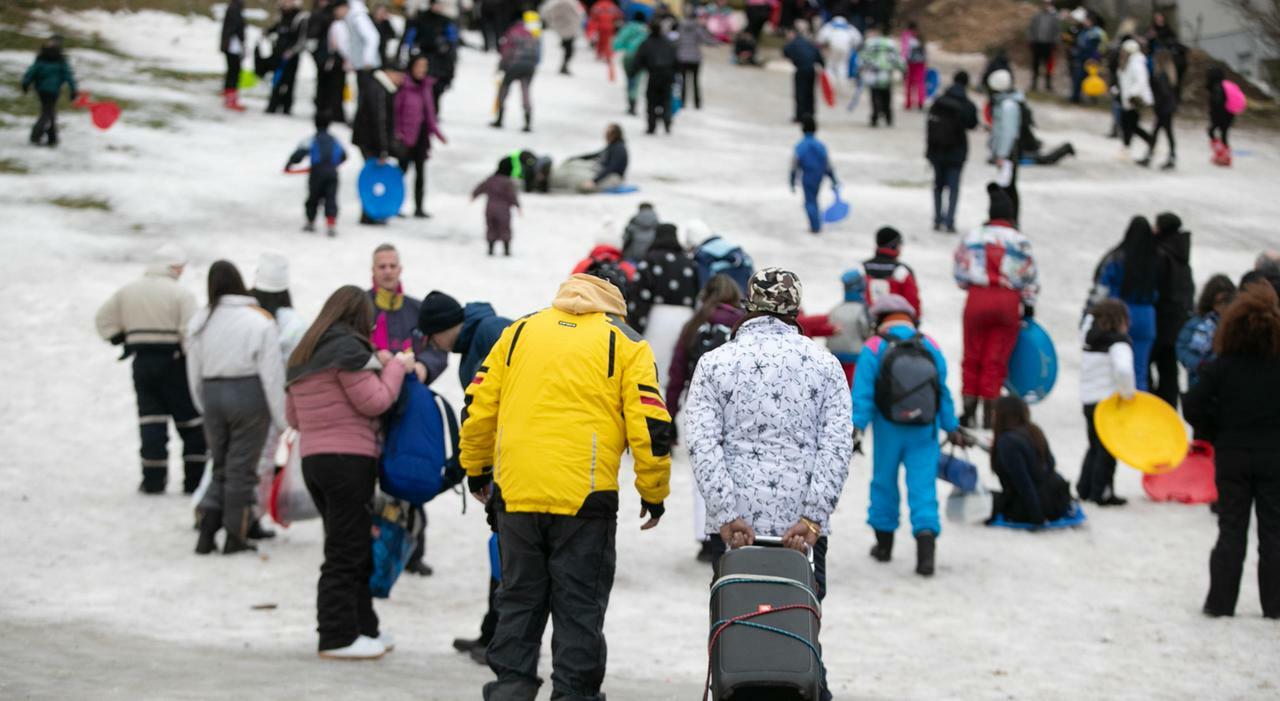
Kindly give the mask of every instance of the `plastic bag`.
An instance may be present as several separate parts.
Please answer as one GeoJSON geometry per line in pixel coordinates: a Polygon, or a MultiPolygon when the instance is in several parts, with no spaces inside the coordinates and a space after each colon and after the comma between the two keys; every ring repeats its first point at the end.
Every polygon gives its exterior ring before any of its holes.
{"type": "Polygon", "coordinates": [[[982,523],[992,516],[993,495],[978,481],[974,490],[968,491],[957,488],[953,490],[946,500],[946,516],[949,521],[956,523],[982,523]]]}
{"type": "Polygon", "coordinates": [[[273,520],[283,527],[288,527],[291,523],[320,517],[318,510],[303,480],[299,442],[299,434],[291,429],[286,435],[288,457],[280,472],[276,474],[272,487],[269,503],[269,512],[273,520]]]}
{"type": "Polygon", "coordinates": [[[407,502],[395,499],[380,492],[375,496],[371,547],[373,563],[373,570],[370,576],[370,594],[376,598],[388,598],[391,590],[407,563],[416,546],[417,537],[422,528],[422,519],[418,518],[418,509],[407,502]]]}

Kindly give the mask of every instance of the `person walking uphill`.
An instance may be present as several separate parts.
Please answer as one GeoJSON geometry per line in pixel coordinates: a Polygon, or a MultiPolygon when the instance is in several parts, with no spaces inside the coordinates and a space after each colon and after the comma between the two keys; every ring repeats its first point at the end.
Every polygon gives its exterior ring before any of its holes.
{"type": "Polygon", "coordinates": [[[1032,79],[1031,88],[1033,92],[1038,90],[1042,67],[1044,72],[1045,88],[1046,92],[1053,92],[1054,47],[1061,39],[1061,24],[1053,0],[1043,0],[1043,7],[1031,20],[1028,31],[1032,60],[1032,79]]]}
{"type": "Polygon", "coordinates": [[[1195,286],[1189,261],[1191,250],[1191,233],[1182,230],[1181,218],[1170,212],[1163,212],[1156,217],[1155,245],[1157,260],[1155,319],[1156,334],[1150,361],[1156,372],[1156,379],[1153,385],[1154,393],[1176,409],[1180,395],[1179,372],[1177,357],[1177,342],[1180,331],[1192,314],[1195,303],[1195,286]]]}
{"type": "Polygon", "coordinates": [[[831,166],[827,148],[815,135],[817,127],[812,115],[808,115],[801,120],[803,136],[795,147],[790,176],[790,191],[795,192],[797,174],[800,178],[804,195],[804,206],[808,220],[810,232],[816,234],[822,231],[822,214],[819,208],[818,199],[819,190],[824,179],[830,178],[833,188],[838,188],[839,184],[831,166]]]}
{"type": "Polygon", "coordinates": [[[244,107],[238,101],[239,78],[245,49],[245,23],[243,15],[244,0],[229,0],[224,11],[220,40],[220,50],[224,55],[226,65],[223,94],[225,108],[237,111],[244,111],[244,107]]]}
{"type": "Polygon", "coordinates": [[[133,355],[132,373],[137,402],[142,480],[138,490],[145,494],[161,494],[165,491],[168,469],[167,426],[171,416],[183,444],[184,493],[193,494],[202,478],[208,458],[202,419],[191,398],[184,355],[184,341],[189,321],[196,309],[195,297],[177,282],[187,262],[185,255],[171,243],[159,248],[143,276],[116,291],[97,311],[95,325],[100,336],[114,345],[123,345],[121,360],[133,355]]]}
{"type": "Polygon", "coordinates": [[[236,267],[221,259],[210,267],[208,278],[209,306],[200,310],[190,321],[187,334],[187,376],[195,406],[203,414],[205,434],[212,454],[212,481],[198,507],[199,535],[195,552],[202,555],[213,552],[217,531],[226,529],[223,554],[257,550],[248,540],[256,516],[254,510],[258,481],[257,466],[272,425],[282,432],[286,427],[283,365],[280,361],[280,345],[277,327],[269,313],[257,306],[257,300],[249,294],[236,267]]]}
{"type": "Polygon", "coordinates": [[[805,36],[791,28],[787,33],[787,42],[783,49],[783,56],[790,60],[795,69],[793,87],[794,108],[792,122],[801,123],[805,117],[816,119],[815,94],[816,71],[821,67],[825,70],[825,62],[818,47],[805,36]]]}
{"type": "Polygon", "coordinates": [[[883,227],[876,232],[876,249],[874,257],[863,262],[863,268],[867,282],[866,289],[866,297],[868,305],[873,305],[881,298],[889,294],[900,295],[911,305],[917,322],[922,318],[922,308],[917,284],[913,270],[899,259],[904,241],[901,232],[891,227],[883,227]]]}
{"type": "Polygon", "coordinates": [[[868,38],[860,55],[860,63],[863,71],[870,74],[872,105],[870,125],[877,128],[882,117],[888,126],[893,126],[892,95],[894,72],[905,72],[906,68],[896,44],[885,32],[885,28],[872,28],[867,33],[868,38]]]}
{"type": "MultiPolygon", "coordinates": [[[[366,162],[374,159],[381,165],[390,159],[395,143],[394,97],[403,79],[403,73],[379,70],[371,70],[357,74],[360,80],[357,111],[352,125],[352,144],[359,149],[366,162]]],[[[366,225],[383,225],[385,221],[372,218],[362,208],[360,223],[366,225]]]]}
{"type": "Polygon", "coordinates": [[[395,115],[394,123],[397,141],[407,150],[406,158],[401,163],[402,170],[406,175],[411,165],[415,170],[414,193],[414,218],[425,218],[429,216],[424,209],[426,181],[426,161],[430,158],[431,137],[435,137],[443,144],[447,144],[447,140],[439,128],[436,116],[434,92],[435,79],[429,76],[429,61],[425,55],[420,55],[413,59],[410,69],[394,99],[395,115]]]}
{"type": "Polygon", "coordinates": [[[477,185],[471,195],[471,202],[482,196],[486,196],[486,239],[488,246],[488,255],[493,256],[496,243],[502,242],[504,256],[510,256],[511,230],[511,212],[513,208],[521,212],[516,184],[512,178],[513,166],[510,158],[505,158],[499,161],[496,172],[477,185]]]}
{"type": "Polygon", "coordinates": [[[620,459],[623,450],[631,450],[645,531],[658,525],[669,491],[672,424],[658,390],[652,350],[622,320],[626,307],[619,289],[599,278],[579,273],[562,284],[551,307],[520,320],[503,332],[467,389],[467,405],[461,431],[460,460],[468,475],[468,488],[481,502],[493,501],[499,535],[502,584],[496,600],[500,620],[486,656],[497,678],[483,687],[486,701],[533,701],[541,682],[537,675],[538,654],[548,616],[553,624],[552,684],[556,698],[601,700],[606,663],[604,619],[614,578],[620,459]]]}
{"type": "Polygon", "coordinates": [[[650,26],[649,33],[636,51],[633,64],[636,73],[647,72],[646,95],[647,134],[651,135],[655,133],[658,120],[661,119],[665,132],[669,134],[672,120],[672,89],[677,67],[675,46],[666,37],[659,22],[653,22],[650,26]]]}
{"type": "MultiPolygon", "coordinates": [[[[635,66],[635,59],[639,48],[648,37],[649,31],[645,16],[642,12],[636,11],[630,20],[623,25],[613,40],[612,50],[621,53],[628,106],[627,114],[635,116],[641,70],[635,66]]],[[[597,5],[604,4],[597,1],[597,5]]]]}
{"type": "Polygon", "coordinates": [[[576,0],[545,0],[539,10],[539,14],[547,26],[560,37],[563,56],[560,73],[564,75],[570,75],[569,64],[574,54],[574,44],[582,26],[585,14],[581,6],[576,0]]]}
{"type": "Polygon", "coordinates": [[[1189,422],[1214,444],[1218,495],[1218,538],[1210,558],[1210,586],[1203,610],[1207,616],[1234,616],[1247,548],[1251,505],[1256,504],[1258,544],[1258,586],[1263,617],[1280,620],[1280,469],[1280,403],[1275,400],[1280,391],[1280,299],[1269,285],[1254,285],[1246,288],[1224,314],[1213,346],[1218,358],[1200,371],[1200,380],[1185,396],[1184,412],[1189,422]]]}
{"type": "Polygon", "coordinates": [[[1012,219],[1012,207],[1004,192],[993,183],[988,185],[990,203],[987,223],[966,234],[954,253],[954,276],[958,286],[968,292],[964,312],[964,353],[962,365],[963,426],[975,426],[978,403],[983,403],[983,428],[990,428],[995,404],[1008,373],[1008,362],[1017,341],[1021,319],[1033,317],[1038,289],[1038,273],[1029,240],[1018,231],[1012,219]]]}
{"type": "Polygon", "coordinates": [[[1109,298],[1119,299],[1128,306],[1137,390],[1147,391],[1150,387],[1149,376],[1150,360],[1157,336],[1157,314],[1159,262],[1156,247],[1156,239],[1146,217],[1136,216],[1131,220],[1122,243],[1105,256],[1095,271],[1094,286],[1089,302],[1094,303],[1109,298]]]}
{"type": "Polygon", "coordinates": [[[286,410],[289,424],[298,430],[303,477],[324,523],[324,558],[317,587],[318,650],[321,657],[340,659],[368,659],[380,657],[394,647],[394,641],[380,631],[369,588],[372,565],[370,542],[372,516],[368,505],[373,498],[377,474],[379,416],[395,405],[404,377],[413,365],[412,353],[404,352],[394,356],[388,351],[376,351],[364,333],[373,323],[375,310],[366,293],[355,286],[344,286],[333,292],[289,359],[286,410]]]}
{"type": "Polygon", "coordinates": [[[24,94],[33,86],[40,101],[40,114],[31,131],[30,142],[34,145],[45,143],[50,147],[58,146],[57,103],[63,85],[67,85],[70,100],[76,99],[78,92],[73,72],[63,52],[62,37],[55,35],[44,43],[32,65],[24,73],[21,84],[24,94]]]}
{"type": "Polygon", "coordinates": [[[873,465],[867,523],[874,529],[877,543],[870,552],[879,563],[891,560],[895,532],[899,525],[899,465],[904,465],[913,536],[917,539],[917,575],[934,575],[936,538],[940,533],[936,488],[939,451],[938,432],[942,429],[954,443],[963,444],[946,381],[947,363],[935,341],[919,333],[913,307],[899,295],[889,294],[878,299],[869,309],[878,333],[864,344],[855,371],[852,393],[852,417],[855,451],[859,450],[861,435],[870,427],[874,433],[873,465]]]}
{"type": "Polygon", "coordinates": [[[522,21],[516,21],[507,30],[500,43],[500,51],[501,57],[498,69],[502,74],[497,100],[497,112],[495,121],[489,126],[502,129],[505,109],[505,102],[512,83],[519,82],[524,113],[524,132],[531,132],[532,106],[530,85],[540,58],[540,40],[533,36],[522,21]]]}
{"type": "Polygon", "coordinates": [[[682,19],[678,25],[678,34],[675,44],[678,70],[681,76],[681,102],[685,105],[691,105],[696,109],[701,110],[702,98],[699,74],[703,58],[702,45],[714,45],[718,43],[705,25],[705,18],[689,16],[682,19]],[[693,99],[689,99],[691,91],[693,99]]]}
{"type": "Polygon", "coordinates": [[[338,167],[346,161],[347,155],[340,143],[329,134],[330,116],[327,112],[318,112],[315,117],[316,132],[311,138],[300,143],[286,163],[284,170],[290,172],[291,167],[305,159],[309,159],[308,186],[308,195],[304,205],[305,223],[302,231],[314,233],[316,217],[323,203],[327,236],[336,237],[336,220],[338,213],[338,190],[339,184],[338,167]]]}
{"type": "Polygon", "coordinates": [[[970,77],[966,71],[958,71],[954,77],[953,84],[930,106],[926,132],[927,144],[926,157],[934,169],[934,214],[933,231],[956,232],[955,221],[962,171],[968,155],[968,132],[978,126],[978,115],[976,105],[966,96],[970,77]],[[942,203],[944,189],[948,192],[948,205],[944,211],[942,203]]]}
{"type": "Polygon", "coordinates": [[[280,14],[276,23],[265,32],[275,37],[276,54],[281,62],[272,77],[271,93],[266,110],[267,114],[280,111],[287,115],[291,114],[294,98],[294,87],[302,53],[306,50],[308,27],[310,15],[299,8],[300,0],[280,0],[280,14]]]}
{"type": "Polygon", "coordinates": [[[1008,198],[1011,206],[1008,219],[1015,227],[1019,221],[1020,205],[1017,183],[1024,109],[1024,96],[1014,89],[1011,72],[1002,69],[994,72],[986,80],[992,102],[992,126],[989,141],[989,156],[997,170],[995,182],[1008,198]]]}

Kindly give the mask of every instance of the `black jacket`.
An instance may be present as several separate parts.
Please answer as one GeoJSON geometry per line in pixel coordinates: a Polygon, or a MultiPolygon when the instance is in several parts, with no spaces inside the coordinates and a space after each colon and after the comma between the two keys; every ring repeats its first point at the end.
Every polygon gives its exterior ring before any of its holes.
{"type": "Polygon", "coordinates": [[[699,290],[696,265],[692,257],[681,248],[673,225],[660,224],[654,242],[645,256],[636,266],[636,279],[628,295],[628,323],[639,332],[644,333],[652,305],[668,305],[695,308],[699,290]]]}
{"type": "Polygon", "coordinates": [[[374,76],[370,76],[368,80],[359,87],[357,109],[352,129],[352,144],[360,149],[366,158],[386,157],[390,154],[391,146],[394,141],[394,93],[390,91],[374,76]]]}
{"type": "Polygon", "coordinates": [[[1175,113],[1179,104],[1179,98],[1176,84],[1170,81],[1163,73],[1156,71],[1152,76],[1150,82],[1154,100],[1154,110],[1158,115],[1167,116],[1175,113]]]}
{"type": "MultiPolygon", "coordinates": [[[[456,30],[450,31],[452,20],[441,14],[431,11],[424,11],[416,15],[414,22],[415,30],[413,40],[413,45],[409,47],[408,58],[421,54],[427,56],[429,61],[428,75],[436,79],[438,85],[444,88],[450,85],[455,75],[457,56],[457,46],[451,39],[451,34],[456,36],[456,30]]],[[[401,43],[409,39],[410,33],[407,29],[401,43]]],[[[403,47],[399,54],[404,55],[403,47]]]]}
{"type": "Polygon", "coordinates": [[[1280,379],[1280,360],[1253,356],[1225,355],[1210,362],[1198,371],[1199,380],[1184,397],[1183,414],[1199,435],[1211,441],[1219,451],[1230,449],[1280,453],[1280,379]]]}
{"type": "Polygon", "coordinates": [[[1156,328],[1158,345],[1173,345],[1181,328],[1190,317],[1194,308],[1195,287],[1189,262],[1191,242],[1189,232],[1180,231],[1172,234],[1157,234],[1157,275],[1156,328]]]}
{"type": "Polygon", "coordinates": [[[953,85],[933,103],[929,111],[930,132],[935,119],[940,120],[946,128],[952,131],[954,143],[949,146],[942,146],[929,139],[927,145],[926,157],[934,164],[940,166],[950,166],[963,165],[967,159],[968,149],[967,131],[978,127],[978,114],[976,106],[967,96],[966,89],[960,85],[953,85]]]}
{"type": "Polygon", "coordinates": [[[620,140],[609,144],[602,150],[584,157],[596,161],[598,165],[594,181],[598,183],[609,175],[614,174],[624,178],[628,165],[629,158],[625,141],[620,140]]]}
{"type": "Polygon", "coordinates": [[[785,45],[783,51],[784,56],[790,60],[798,71],[814,71],[816,66],[825,66],[825,62],[817,46],[806,38],[798,35],[785,45]]]}
{"type": "Polygon", "coordinates": [[[245,39],[245,24],[242,12],[243,8],[243,0],[231,0],[227,5],[222,26],[220,49],[223,53],[228,53],[230,48],[233,37],[239,40],[242,57],[246,52],[244,47],[245,39]]]}
{"type": "Polygon", "coordinates": [[[638,48],[634,60],[634,66],[637,71],[648,71],[651,75],[668,76],[674,74],[676,63],[675,45],[660,34],[651,33],[638,48]]]}
{"type": "Polygon", "coordinates": [[[1055,470],[1055,460],[1050,452],[1047,461],[1041,459],[1030,436],[1024,428],[1003,433],[994,446],[992,467],[1001,484],[1002,492],[994,501],[993,512],[1003,515],[1006,520],[1037,525],[1062,518],[1071,508],[1071,499],[1068,484],[1055,470]]]}

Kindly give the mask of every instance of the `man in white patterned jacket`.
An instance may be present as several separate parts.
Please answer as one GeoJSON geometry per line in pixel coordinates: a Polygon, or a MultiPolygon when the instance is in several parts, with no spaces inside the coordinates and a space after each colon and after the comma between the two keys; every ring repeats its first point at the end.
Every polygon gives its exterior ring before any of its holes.
{"type": "Polygon", "coordinates": [[[794,273],[769,267],[756,273],[749,282],[747,312],[730,341],[703,356],[697,366],[686,404],[687,438],[696,480],[707,506],[707,530],[718,560],[726,548],[752,544],[756,535],[782,537],[786,546],[798,549],[812,546],[820,599],[826,593],[825,560],[829,519],[843,490],[853,449],[850,394],[839,362],[825,349],[800,333],[796,318],[800,308],[802,288],[794,273]]]}

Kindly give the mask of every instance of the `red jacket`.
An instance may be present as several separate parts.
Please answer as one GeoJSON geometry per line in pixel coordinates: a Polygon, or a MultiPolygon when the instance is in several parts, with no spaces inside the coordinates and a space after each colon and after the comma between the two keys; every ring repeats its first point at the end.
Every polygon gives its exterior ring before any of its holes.
{"type": "Polygon", "coordinates": [[[601,244],[594,247],[587,257],[578,262],[572,270],[572,274],[585,273],[592,263],[599,262],[609,262],[617,264],[629,281],[634,281],[636,276],[636,269],[632,263],[622,260],[622,252],[619,248],[605,244],[601,244]]]}
{"type": "Polygon", "coordinates": [[[898,294],[909,302],[915,311],[918,321],[923,315],[915,276],[910,267],[898,260],[898,251],[894,249],[880,248],[872,259],[865,261],[863,266],[867,282],[866,289],[866,297],[869,308],[877,298],[886,294],[898,294]]]}
{"type": "Polygon", "coordinates": [[[399,394],[405,371],[403,364],[396,359],[379,372],[371,370],[347,371],[336,369],[323,370],[306,376],[289,385],[286,400],[286,418],[290,426],[299,430],[301,457],[322,454],[341,454],[377,457],[381,454],[378,440],[379,416],[391,408],[399,394]]]}

